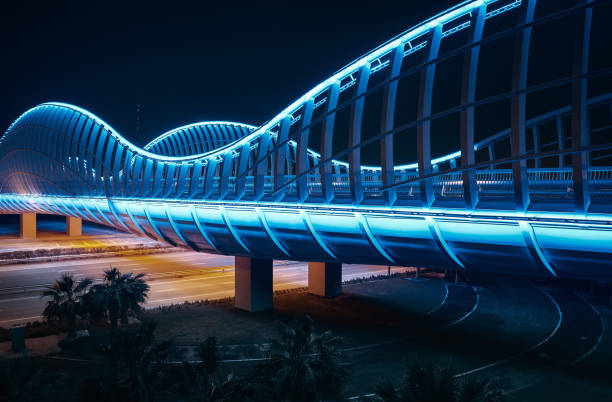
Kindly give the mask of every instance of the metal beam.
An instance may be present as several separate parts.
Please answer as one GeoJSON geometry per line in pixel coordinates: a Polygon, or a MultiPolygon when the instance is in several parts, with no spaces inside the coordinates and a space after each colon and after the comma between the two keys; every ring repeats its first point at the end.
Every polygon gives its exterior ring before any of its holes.
{"type": "MultiPolygon", "coordinates": [[[[539,127],[535,125],[532,129],[534,152],[535,154],[539,154],[541,149],[540,142],[539,127]]],[[[534,167],[536,168],[540,168],[541,166],[541,162],[540,158],[536,157],[535,159],[534,157],[534,167]]]]}
{"type": "Polygon", "coordinates": [[[134,159],[132,175],[130,194],[133,198],[139,196],[142,192],[142,186],[141,175],[143,165],[145,161],[140,155],[135,155],[134,159]]]}
{"type": "MultiPolygon", "coordinates": [[[[517,157],[526,153],[526,94],[523,90],[526,88],[531,32],[531,26],[518,31],[516,35],[514,54],[512,78],[512,90],[520,93],[511,98],[511,156],[517,157]]],[[[512,163],[513,181],[515,206],[518,211],[526,211],[530,203],[527,170],[527,164],[525,158],[512,163]]],[[[519,24],[527,24],[532,23],[535,9],[536,0],[528,0],[520,9],[520,17],[519,24]]]]}
{"type": "MultiPolygon", "coordinates": [[[[430,116],[435,75],[436,64],[435,62],[428,65],[421,70],[417,120],[421,122],[417,127],[417,145],[418,167],[418,174],[422,175],[431,173],[431,119],[423,120],[430,116]]],[[[425,56],[424,63],[429,63],[436,59],[438,55],[442,33],[442,25],[439,24],[428,33],[428,46],[425,56]]],[[[421,199],[423,207],[428,207],[432,205],[434,201],[433,182],[429,179],[425,179],[420,182],[421,199]]]]}
{"type": "Polygon", "coordinates": [[[269,145],[271,141],[269,132],[267,132],[260,137],[260,141],[258,145],[257,152],[257,160],[259,161],[256,165],[255,169],[254,186],[254,200],[257,201],[263,197],[265,188],[265,177],[268,172],[268,159],[267,154],[269,145]]]}
{"type": "Polygon", "coordinates": [[[308,146],[310,130],[308,127],[311,123],[314,109],[314,101],[312,98],[305,102],[301,125],[302,129],[301,133],[297,136],[296,165],[296,176],[300,178],[296,181],[297,201],[300,202],[304,202],[308,196],[308,184],[306,171],[308,170],[308,146]]]}
{"type": "MultiPolygon", "coordinates": [[[[589,142],[587,102],[587,78],[581,78],[572,82],[571,91],[571,127],[572,147],[588,146],[589,142]]],[[[588,178],[589,162],[589,152],[580,152],[572,155],[573,186],[576,213],[587,213],[590,203],[590,198],[588,178]]],[[[577,17],[577,31],[574,45],[573,70],[574,75],[584,74],[588,72],[588,67],[592,14],[592,8],[586,8],[583,15],[579,13],[577,17]]],[[[591,3],[593,0],[585,0],[585,3],[591,3]]]]}
{"type": "Polygon", "coordinates": [[[333,152],[333,136],[336,113],[336,108],[338,104],[340,89],[340,83],[337,81],[330,86],[327,101],[327,112],[329,113],[323,122],[321,133],[321,161],[330,160],[320,165],[320,173],[323,202],[328,204],[332,201],[334,194],[332,183],[332,166],[331,159],[333,152]]]}
{"type": "Polygon", "coordinates": [[[186,181],[190,166],[185,163],[181,164],[177,175],[177,179],[176,190],[173,197],[177,198],[181,197],[185,194],[186,190],[186,181]]]}
{"type": "MultiPolygon", "coordinates": [[[[112,189],[112,184],[111,177],[113,177],[113,180],[117,180],[113,176],[112,165],[112,157],[114,153],[115,146],[117,145],[114,138],[110,136],[108,143],[107,149],[105,151],[105,161],[103,165],[105,182],[104,185],[105,190],[104,195],[108,197],[113,196],[112,189]]],[[[61,160],[65,160],[63,155],[61,160]]]]}
{"type": "MultiPolygon", "coordinates": [[[[125,157],[123,166],[121,188],[121,195],[125,197],[129,197],[130,193],[129,192],[129,187],[132,177],[132,171],[131,162],[134,155],[133,151],[128,148],[125,157]]],[[[81,171],[81,175],[83,174],[81,171]]]]}
{"type": "Polygon", "coordinates": [[[235,184],[235,199],[238,200],[242,199],[244,197],[246,189],[245,187],[246,183],[246,175],[243,175],[246,171],[248,165],[248,161],[250,157],[250,152],[251,152],[249,143],[245,143],[240,149],[239,154],[238,168],[235,174],[236,179],[235,184]]]}
{"type": "MultiPolygon", "coordinates": [[[[123,155],[126,149],[121,143],[117,143],[117,149],[116,147],[115,157],[112,166],[113,176],[112,191],[112,195],[117,196],[121,194],[121,181],[120,173],[122,168],[121,161],[123,155]]],[[[76,172],[75,170],[75,166],[71,166],[72,170],[76,172]]],[[[73,161],[74,157],[70,160],[74,163],[77,163],[73,161]]],[[[74,145],[75,140],[72,144],[74,145]]],[[[70,154],[74,155],[74,153],[70,154]]]]}
{"type": "Polygon", "coordinates": [[[193,199],[198,192],[199,188],[200,179],[202,175],[203,171],[203,167],[201,162],[195,162],[192,170],[190,179],[189,198],[193,199]]]}
{"type": "Polygon", "coordinates": [[[206,166],[206,173],[205,177],[204,186],[203,199],[209,198],[212,194],[214,190],[215,173],[217,168],[218,163],[215,158],[210,158],[206,166]]]}
{"type": "MultiPolygon", "coordinates": [[[[395,78],[399,75],[404,57],[404,50],[405,46],[402,42],[393,52],[390,63],[386,79],[391,81],[384,89],[382,109],[381,132],[387,132],[392,130],[394,126],[395,109],[397,94],[398,82],[395,78]]],[[[391,185],[395,182],[394,161],[394,135],[389,135],[382,138],[380,142],[380,154],[382,174],[382,182],[383,186],[391,185]]],[[[388,191],[384,192],[386,206],[392,206],[395,202],[397,197],[395,188],[388,191]]]]}
{"type": "MultiPolygon", "coordinates": [[[[291,115],[286,115],[281,122],[276,144],[277,150],[275,154],[275,159],[274,166],[275,170],[274,177],[274,189],[277,190],[284,184],[285,178],[286,161],[288,152],[288,144],[286,143],[281,146],[277,145],[286,142],[291,124],[291,115]]],[[[277,194],[276,199],[278,202],[282,199],[287,191],[287,189],[284,189],[277,194]]]]}
{"type": "Polygon", "coordinates": [[[153,189],[151,195],[151,197],[155,197],[159,196],[159,195],[162,190],[161,183],[164,170],[165,166],[166,165],[162,162],[155,161],[155,172],[153,182],[153,189]]]}
{"type": "MultiPolygon", "coordinates": [[[[475,164],[474,135],[474,106],[469,106],[464,108],[460,114],[460,130],[461,166],[466,167],[475,164]]],[[[472,104],[475,99],[475,95],[480,46],[475,46],[468,49],[465,54],[463,72],[461,96],[461,104],[464,105],[472,104]]],[[[479,199],[479,195],[476,180],[476,172],[473,170],[466,170],[462,172],[463,194],[465,205],[468,209],[474,209],[478,203],[479,199]]],[[[468,45],[480,41],[482,37],[486,15],[486,5],[484,4],[474,10],[471,24],[472,28],[471,34],[468,39],[468,45]]]]}
{"type": "Polygon", "coordinates": [[[151,191],[152,187],[152,176],[153,160],[147,158],[142,181],[142,190],[141,197],[148,197],[151,191]]]}
{"type": "Polygon", "coordinates": [[[221,167],[221,171],[219,179],[219,199],[222,200],[228,195],[229,191],[229,179],[232,172],[233,160],[233,154],[231,150],[224,153],[221,167]]]}
{"type": "Polygon", "coordinates": [[[370,72],[370,65],[367,63],[360,68],[355,96],[359,97],[351,106],[349,126],[349,135],[348,148],[353,150],[348,153],[349,173],[349,182],[351,193],[351,197],[353,205],[359,205],[363,199],[363,192],[361,180],[361,147],[357,146],[361,144],[363,116],[363,112],[366,96],[359,96],[366,92],[369,80],[370,72]]]}
{"type": "MultiPolygon", "coordinates": [[[[557,139],[558,147],[559,151],[564,149],[565,138],[562,117],[560,116],[556,118],[556,123],[557,139]]],[[[558,158],[559,168],[564,167],[564,154],[560,154],[558,158]]]]}

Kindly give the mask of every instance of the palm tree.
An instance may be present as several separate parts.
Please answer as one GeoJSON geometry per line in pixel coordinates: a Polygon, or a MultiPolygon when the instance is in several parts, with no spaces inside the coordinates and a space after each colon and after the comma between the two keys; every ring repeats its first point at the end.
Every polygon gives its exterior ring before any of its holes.
{"type": "Polygon", "coordinates": [[[32,396],[32,391],[36,390],[38,385],[36,380],[36,376],[39,370],[34,364],[32,360],[21,358],[20,359],[6,360],[0,361],[0,400],[14,401],[15,400],[33,400],[34,398],[25,399],[27,395],[32,396]]]}
{"type": "Polygon", "coordinates": [[[257,382],[252,382],[245,378],[236,377],[231,374],[222,379],[216,373],[219,360],[216,338],[208,337],[200,344],[198,352],[199,363],[185,362],[175,370],[171,369],[166,370],[167,377],[165,382],[172,384],[175,392],[180,401],[198,402],[231,401],[268,401],[261,388],[257,382]]]}
{"type": "Polygon", "coordinates": [[[111,343],[108,353],[111,371],[111,375],[99,378],[99,386],[106,386],[111,400],[120,394],[126,400],[132,400],[150,402],[158,389],[162,386],[160,372],[156,367],[160,363],[166,361],[175,351],[175,346],[172,340],[157,342],[155,336],[156,323],[152,321],[145,321],[137,330],[123,333],[116,333],[111,343]]]}
{"type": "Polygon", "coordinates": [[[487,377],[481,376],[469,376],[462,383],[461,381],[457,394],[457,402],[502,402],[506,400],[504,391],[502,389],[501,385],[498,381],[492,380],[487,377]]]}
{"type": "Polygon", "coordinates": [[[122,324],[127,324],[128,320],[128,311],[132,311],[134,313],[140,313],[142,310],[142,304],[146,301],[150,287],[143,278],[144,278],[145,274],[137,274],[129,273],[124,275],[120,275],[120,292],[121,306],[120,310],[121,320],[122,324]]]}
{"type": "Polygon", "coordinates": [[[219,357],[218,356],[217,343],[215,337],[208,337],[199,345],[198,355],[203,365],[204,370],[208,375],[212,375],[216,370],[218,366],[219,357]]]}
{"type": "Polygon", "coordinates": [[[268,382],[275,397],[280,400],[289,400],[299,402],[326,400],[339,398],[347,373],[345,366],[341,362],[341,355],[339,347],[342,339],[332,335],[330,330],[320,334],[315,333],[312,319],[307,315],[302,318],[294,321],[293,325],[287,326],[281,323],[280,332],[281,338],[271,342],[270,360],[259,367],[260,379],[268,382]]]}
{"type": "Polygon", "coordinates": [[[118,269],[114,267],[104,272],[103,283],[94,285],[87,296],[87,304],[88,310],[94,318],[107,317],[109,320],[113,329],[115,329],[119,320],[124,324],[128,322],[128,312],[131,311],[135,313],[141,312],[142,308],[141,304],[145,302],[150,288],[143,278],[145,274],[139,274],[135,275],[132,273],[122,274],[118,269]]]}
{"type": "Polygon", "coordinates": [[[77,282],[71,274],[67,273],[63,273],[60,279],[56,281],[53,285],[47,286],[42,293],[42,297],[50,297],[43,312],[43,316],[48,320],[57,319],[66,323],[69,328],[69,336],[73,337],[76,333],[75,323],[77,314],[81,313],[81,303],[83,298],[93,281],[87,277],[77,282]]]}
{"type": "Polygon", "coordinates": [[[237,401],[252,402],[273,400],[266,397],[261,388],[257,382],[251,382],[244,378],[235,377],[231,374],[224,378],[220,379],[206,374],[198,365],[191,363],[183,362],[180,369],[175,376],[176,378],[175,383],[179,386],[175,394],[179,401],[200,402],[216,402],[237,401]]]}
{"type": "Polygon", "coordinates": [[[501,402],[505,400],[503,393],[498,384],[485,377],[472,376],[460,382],[454,377],[450,366],[442,368],[432,366],[422,367],[413,365],[403,377],[398,387],[388,380],[381,383],[377,386],[377,396],[385,402],[501,402]]]}
{"type": "Polygon", "coordinates": [[[118,344],[117,351],[125,365],[125,370],[123,382],[139,396],[136,400],[147,401],[151,399],[152,391],[156,381],[157,374],[154,370],[155,364],[166,360],[173,353],[175,348],[173,340],[168,340],[157,343],[154,334],[157,325],[155,322],[149,321],[144,323],[141,327],[135,334],[126,336],[118,344]]]}

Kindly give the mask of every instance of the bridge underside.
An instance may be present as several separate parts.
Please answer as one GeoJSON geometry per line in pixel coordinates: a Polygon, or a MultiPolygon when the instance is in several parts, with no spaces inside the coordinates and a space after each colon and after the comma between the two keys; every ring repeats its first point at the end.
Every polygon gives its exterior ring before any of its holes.
{"type": "Polygon", "coordinates": [[[592,215],[580,221],[575,214],[541,213],[534,214],[503,211],[463,211],[438,209],[332,206],[250,203],[114,199],[90,197],[22,196],[4,194],[0,200],[0,208],[5,212],[21,213],[25,211],[71,216],[119,228],[178,246],[208,252],[265,259],[398,265],[549,277],[612,280],[610,265],[612,257],[612,216],[592,215]]]}

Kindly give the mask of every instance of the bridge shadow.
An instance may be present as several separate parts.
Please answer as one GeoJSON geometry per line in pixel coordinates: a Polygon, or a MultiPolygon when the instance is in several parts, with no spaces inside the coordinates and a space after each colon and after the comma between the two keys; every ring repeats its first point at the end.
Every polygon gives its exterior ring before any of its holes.
{"type": "MultiPolygon", "coordinates": [[[[571,335],[571,324],[585,326],[585,323],[568,323],[570,330],[559,332],[545,344],[552,350],[572,350],[562,357],[556,352],[547,353],[543,347],[535,347],[553,333],[559,321],[555,306],[529,282],[520,278],[486,277],[477,278],[477,294],[470,284],[448,284],[448,295],[444,304],[427,294],[440,290],[441,280],[415,282],[403,279],[392,279],[347,286],[341,296],[335,299],[326,299],[306,294],[286,295],[275,299],[275,315],[282,320],[288,320],[297,315],[309,314],[320,327],[330,329],[345,339],[347,351],[355,350],[358,355],[363,355],[368,348],[380,359],[384,358],[405,360],[426,359],[452,359],[461,355],[458,371],[466,370],[507,359],[529,366],[538,365],[543,368],[564,365],[580,355],[586,348],[577,344],[578,338],[571,335]],[[427,299],[427,303],[414,303],[420,299],[427,299]]],[[[584,317],[586,321],[598,317],[584,317]]],[[[591,337],[589,341],[593,343],[596,337],[591,337]]]]}
{"type": "MultiPolygon", "coordinates": [[[[474,313],[478,297],[469,285],[448,285],[448,296],[444,296],[444,284],[439,279],[432,279],[416,282],[404,279],[390,279],[346,286],[342,295],[334,299],[327,299],[308,294],[288,295],[275,298],[275,314],[282,319],[287,319],[300,314],[308,314],[319,324],[332,329],[343,336],[351,346],[361,346],[383,342],[389,342],[426,336],[432,338],[436,332],[442,331],[446,334],[453,333],[453,339],[462,338],[486,337],[487,333],[472,331],[471,326],[461,325],[474,313]]],[[[479,320],[485,320],[489,331],[495,329],[500,332],[505,318],[491,314],[485,315],[480,314],[479,320]]]]}

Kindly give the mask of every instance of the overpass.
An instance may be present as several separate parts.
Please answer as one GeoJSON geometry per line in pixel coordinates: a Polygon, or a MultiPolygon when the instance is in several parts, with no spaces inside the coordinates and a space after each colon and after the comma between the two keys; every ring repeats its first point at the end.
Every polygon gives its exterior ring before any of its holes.
{"type": "Polygon", "coordinates": [[[591,32],[610,10],[609,0],[586,0],[570,6],[554,1],[489,0],[464,2],[404,32],[337,71],[261,126],[219,121],[191,124],[163,134],[142,148],[132,144],[96,115],[76,106],[55,102],[44,103],[27,111],[12,123],[0,140],[0,212],[22,214],[22,236],[34,236],[35,213],[66,215],[71,229],[77,233],[82,218],[198,251],[236,255],[236,306],[249,310],[269,308],[272,302],[272,259],[309,261],[309,290],[326,297],[339,294],[341,263],[371,263],[536,276],[609,281],[612,277],[612,72],[591,32]],[[541,60],[534,42],[546,47],[559,46],[560,60],[541,60]],[[557,68],[564,59],[568,68],[557,68]]]}

